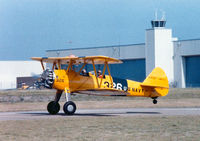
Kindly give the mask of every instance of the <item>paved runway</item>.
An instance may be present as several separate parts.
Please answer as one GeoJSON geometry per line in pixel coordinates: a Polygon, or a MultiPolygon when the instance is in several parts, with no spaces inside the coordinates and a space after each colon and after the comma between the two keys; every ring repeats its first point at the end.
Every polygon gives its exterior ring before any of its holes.
{"type": "MultiPolygon", "coordinates": [[[[140,115],[147,116],[164,116],[189,115],[199,115],[200,117],[200,108],[126,108],[122,109],[80,109],[76,111],[75,115],[72,116],[75,117],[83,117],[83,116],[87,117],[100,116],[136,116],[140,115]]],[[[62,112],[64,111],[60,111],[60,113],[56,115],[49,115],[47,111],[27,111],[25,112],[0,112],[0,121],[15,120],[23,120],[36,119],[49,118],[51,119],[59,117],[68,117],[62,112]]]]}

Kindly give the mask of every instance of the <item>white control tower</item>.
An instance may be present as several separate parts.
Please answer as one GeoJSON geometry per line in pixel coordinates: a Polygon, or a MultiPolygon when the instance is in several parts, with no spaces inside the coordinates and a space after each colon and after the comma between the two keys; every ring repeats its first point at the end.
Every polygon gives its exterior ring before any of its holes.
{"type": "Polygon", "coordinates": [[[156,20],[152,20],[151,22],[152,28],[146,30],[145,48],[146,62],[146,75],[147,75],[156,67],[161,67],[166,73],[168,77],[170,83],[174,81],[174,74],[173,55],[173,44],[172,31],[171,29],[167,29],[165,28],[166,20],[163,18],[160,19],[162,20],[158,20],[156,15],[156,20]]]}

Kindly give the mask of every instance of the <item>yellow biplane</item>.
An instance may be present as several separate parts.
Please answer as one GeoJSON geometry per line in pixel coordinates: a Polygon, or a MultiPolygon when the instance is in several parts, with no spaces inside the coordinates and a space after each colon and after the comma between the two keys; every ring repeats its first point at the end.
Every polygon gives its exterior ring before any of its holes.
{"type": "Polygon", "coordinates": [[[57,90],[55,100],[50,102],[47,107],[48,112],[51,114],[57,114],[60,109],[59,101],[62,94],[64,90],[66,97],[66,102],[63,107],[63,111],[68,115],[72,115],[76,112],[76,107],[75,103],[71,101],[71,94],[75,93],[92,95],[105,96],[128,96],[149,97],[153,99],[153,103],[156,104],[157,102],[157,97],[164,96],[168,94],[169,86],[167,77],[164,71],[160,68],[155,68],[143,82],[137,82],[135,81],[112,77],[109,68],[109,64],[117,64],[122,63],[122,61],[114,58],[103,56],[90,56],[82,57],[70,56],[68,57],[33,57],[32,60],[36,60],[41,62],[42,67],[44,71],[41,76],[41,80],[46,88],[52,89],[53,88],[57,90]],[[93,67],[93,73],[89,72],[85,72],[85,68],[86,64],[91,64],[93,67]],[[100,74],[95,66],[98,64],[104,65],[102,72],[102,74],[100,74]],[[43,62],[52,64],[52,69],[45,69],[43,62]],[[74,66],[78,66],[76,65],[80,66],[78,70],[75,69],[74,66]],[[108,75],[104,75],[107,70],[108,75]],[[61,66],[65,65],[64,70],[61,66]]]}

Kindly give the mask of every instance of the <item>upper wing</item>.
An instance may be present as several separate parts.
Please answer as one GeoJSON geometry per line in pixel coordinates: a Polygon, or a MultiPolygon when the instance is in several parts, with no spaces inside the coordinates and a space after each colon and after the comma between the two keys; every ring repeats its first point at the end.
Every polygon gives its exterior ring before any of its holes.
{"type": "Polygon", "coordinates": [[[40,61],[48,63],[52,63],[59,62],[61,64],[67,64],[71,61],[69,60],[72,60],[78,63],[79,61],[79,63],[83,63],[83,60],[82,60],[77,57],[32,57],[31,59],[33,60],[40,61]]]}
{"type": "Polygon", "coordinates": [[[104,64],[106,62],[109,64],[117,64],[122,63],[122,61],[118,59],[113,58],[105,56],[87,56],[82,58],[89,64],[92,64],[92,60],[93,60],[95,64],[104,64]]]}
{"type": "Polygon", "coordinates": [[[105,56],[86,56],[82,57],[33,57],[30,59],[40,61],[48,63],[60,62],[58,63],[63,64],[67,64],[71,61],[73,61],[73,64],[79,64],[83,63],[92,64],[92,61],[94,61],[94,64],[104,64],[106,62],[109,64],[115,64],[122,63],[122,61],[117,59],[105,56]]]}

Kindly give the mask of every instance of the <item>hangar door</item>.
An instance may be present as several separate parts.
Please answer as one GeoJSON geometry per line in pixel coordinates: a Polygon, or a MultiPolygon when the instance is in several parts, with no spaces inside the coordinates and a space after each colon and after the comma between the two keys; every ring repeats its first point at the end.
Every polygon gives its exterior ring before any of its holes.
{"type": "Polygon", "coordinates": [[[186,73],[186,87],[200,87],[200,56],[188,56],[190,57],[185,57],[186,73]]]}
{"type": "Polygon", "coordinates": [[[145,63],[145,59],[135,59],[131,60],[121,60],[124,62],[121,64],[117,64],[109,65],[111,71],[111,75],[114,77],[126,79],[129,79],[142,82],[145,79],[146,75],[145,63]]]}

